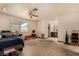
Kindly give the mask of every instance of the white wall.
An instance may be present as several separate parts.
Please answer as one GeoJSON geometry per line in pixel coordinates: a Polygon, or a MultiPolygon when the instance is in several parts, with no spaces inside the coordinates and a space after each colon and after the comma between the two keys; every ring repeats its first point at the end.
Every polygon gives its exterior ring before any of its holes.
{"type": "Polygon", "coordinates": [[[45,34],[45,38],[49,37],[48,36],[48,24],[52,25],[51,26],[51,29],[50,29],[52,32],[52,26],[55,26],[53,25],[58,26],[58,21],[56,20],[52,21],[54,20],[39,20],[37,23],[37,34],[40,38],[42,33],[45,34]]]}
{"type": "MultiPolygon", "coordinates": [[[[18,25],[22,23],[20,22],[24,22],[23,21],[28,23],[28,30],[26,34],[31,34],[32,30],[35,29],[36,30],[37,25],[36,24],[37,22],[36,21],[32,21],[28,20],[24,21],[24,19],[19,19],[21,18],[11,16],[4,13],[0,13],[0,30],[10,30],[10,26],[11,24],[18,25]]],[[[16,28],[14,29],[19,31],[19,25],[18,28],[16,28]]]]}
{"type": "MultiPolygon", "coordinates": [[[[67,30],[69,35],[71,35],[71,31],[74,30],[78,30],[79,32],[79,14],[74,14],[70,15],[62,16],[62,17],[58,19],[59,24],[58,28],[59,27],[58,31],[58,35],[59,41],[65,41],[65,37],[66,31],[67,30]]],[[[69,39],[69,41],[70,41],[70,40],[69,39]]]]}
{"type": "Polygon", "coordinates": [[[10,23],[8,19],[10,18],[2,14],[0,14],[0,30],[9,30],[10,28],[10,23]]]}
{"type": "Polygon", "coordinates": [[[37,34],[37,22],[35,21],[27,21],[28,23],[28,30],[27,34],[31,34],[33,29],[34,30],[35,30],[37,34]]]}
{"type": "Polygon", "coordinates": [[[39,20],[37,23],[37,34],[40,38],[41,36],[41,34],[45,34],[45,38],[49,37],[48,36],[48,22],[45,20],[39,20]]]}

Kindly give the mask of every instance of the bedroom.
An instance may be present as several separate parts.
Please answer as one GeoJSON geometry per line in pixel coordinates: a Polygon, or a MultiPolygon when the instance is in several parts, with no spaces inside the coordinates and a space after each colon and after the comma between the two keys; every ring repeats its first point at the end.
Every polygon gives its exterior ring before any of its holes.
{"type": "MultiPolygon", "coordinates": [[[[78,28],[79,30],[78,24],[79,26],[79,22],[78,18],[79,19],[78,15],[79,11],[78,12],[79,8],[79,4],[66,4],[62,3],[64,4],[54,3],[1,3],[0,6],[0,29],[1,33],[0,37],[3,34],[2,31],[8,31],[11,33],[4,33],[6,37],[7,35],[11,36],[9,35],[14,34],[18,35],[21,34],[20,36],[22,39],[25,46],[24,45],[23,49],[24,47],[23,52],[20,53],[20,55],[24,56],[33,55],[38,56],[36,55],[40,56],[45,55],[46,57],[46,55],[50,56],[57,55],[79,55],[78,48],[79,49],[78,44],[78,42],[77,42],[75,47],[73,46],[75,45],[70,45],[75,42],[71,42],[71,35],[73,34],[71,34],[74,29],[78,34],[78,28]],[[55,49],[51,49],[54,47],[55,47],[55,49]],[[64,47],[66,48],[62,48],[62,46],[64,47]],[[76,46],[77,48],[77,49],[75,49],[76,46]],[[56,46],[53,45],[57,44],[56,45],[56,46]],[[66,36],[67,33],[67,38],[66,36]],[[72,48],[67,48],[70,47],[72,48]],[[67,39],[69,40],[66,40],[67,39]],[[67,44],[64,44],[65,43],[67,44]],[[41,50],[42,49],[44,50],[41,50]],[[43,52],[40,52],[41,51],[43,52]],[[65,51],[67,52],[64,52],[65,51]]],[[[14,51],[16,50],[14,49],[13,49],[14,51]]],[[[16,54],[18,53],[13,53],[16,54]]],[[[2,40],[2,37],[1,38],[2,40]]]]}

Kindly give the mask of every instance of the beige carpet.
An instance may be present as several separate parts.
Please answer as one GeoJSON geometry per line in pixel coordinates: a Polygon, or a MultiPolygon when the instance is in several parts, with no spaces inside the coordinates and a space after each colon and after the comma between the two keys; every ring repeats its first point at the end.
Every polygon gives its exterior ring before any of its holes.
{"type": "Polygon", "coordinates": [[[26,41],[25,42],[25,46],[23,50],[20,55],[23,56],[75,56],[79,55],[79,54],[76,53],[63,48],[63,47],[58,44],[55,42],[51,40],[41,39],[34,39],[26,41]]]}

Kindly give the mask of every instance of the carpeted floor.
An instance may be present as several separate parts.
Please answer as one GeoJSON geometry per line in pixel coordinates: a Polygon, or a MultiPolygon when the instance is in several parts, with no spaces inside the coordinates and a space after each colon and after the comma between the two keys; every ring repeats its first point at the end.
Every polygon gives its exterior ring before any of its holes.
{"type": "Polygon", "coordinates": [[[23,56],[78,56],[79,54],[71,51],[67,49],[64,48],[58,44],[54,41],[53,40],[39,39],[34,39],[26,41],[25,42],[25,46],[23,50],[23,53],[22,51],[20,55],[23,56]]]}

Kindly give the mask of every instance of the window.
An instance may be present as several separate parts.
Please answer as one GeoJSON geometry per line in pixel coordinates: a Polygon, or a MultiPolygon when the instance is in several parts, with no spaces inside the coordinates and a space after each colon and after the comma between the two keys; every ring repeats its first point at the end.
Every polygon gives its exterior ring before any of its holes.
{"type": "Polygon", "coordinates": [[[21,24],[21,32],[27,32],[28,28],[27,24],[28,26],[28,23],[23,23],[25,24],[21,24]]]}

